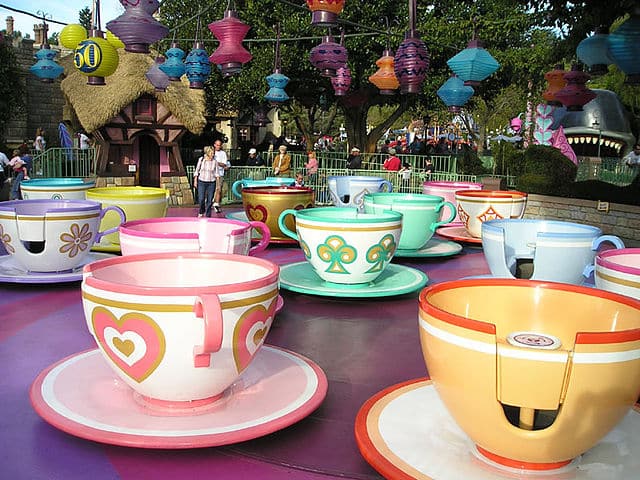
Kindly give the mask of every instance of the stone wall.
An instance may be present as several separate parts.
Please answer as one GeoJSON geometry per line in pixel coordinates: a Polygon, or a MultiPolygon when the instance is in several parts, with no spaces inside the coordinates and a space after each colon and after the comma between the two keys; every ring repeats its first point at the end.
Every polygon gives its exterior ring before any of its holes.
{"type": "Polygon", "coordinates": [[[636,206],[610,203],[606,204],[596,201],[573,199],[529,194],[524,218],[559,220],[591,225],[599,227],[606,234],[615,235],[621,238],[627,247],[640,247],[640,207],[636,206]]]}
{"type": "MultiPolygon", "coordinates": [[[[193,194],[187,176],[167,176],[160,179],[160,188],[164,188],[169,191],[169,197],[168,202],[169,206],[192,206],[194,202],[193,194]]],[[[100,177],[96,179],[96,187],[135,186],[135,176],[128,176],[126,177],[100,177]]]]}
{"type": "Polygon", "coordinates": [[[14,51],[19,69],[21,73],[17,81],[21,82],[25,89],[25,110],[23,114],[7,120],[7,127],[5,131],[6,142],[9,147],[14,147],[27,140],[30,147],[35,137],[36,129],[42,127],[45,131],[45,136],[48,146],[59,146],[58,133],[58,124],[62,121],[63,115],[64,99],[60,89],[61,76],[52,83],[44,83],[28,70],[36,62],[34,55],[39,47],[35,45],[33,39],[21,39],[14,42],[14,51]]]}

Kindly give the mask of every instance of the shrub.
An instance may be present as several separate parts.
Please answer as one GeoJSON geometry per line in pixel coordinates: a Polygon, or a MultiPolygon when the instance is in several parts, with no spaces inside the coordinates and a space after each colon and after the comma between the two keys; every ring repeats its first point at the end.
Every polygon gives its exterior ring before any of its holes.
{"type": "Polygon", "coordinates": [[[577,166],[557,149],[550,146],[534,145],[527,148],[524,152],[522,163],[523,172],[516,178],[516,188],[529,193],[534,193],[548,195],[562,195],[566,190],[568,185],[575,180],[577,172],[577,166]]]}
{"type": "Polygon", "coordinates": [[[457,166],[458,173],[469,175],[482,175],[488,173],[477,153],[472,148],[465,144],[462,147],[463,151],[462,155],[458,157],[457,166]]]}

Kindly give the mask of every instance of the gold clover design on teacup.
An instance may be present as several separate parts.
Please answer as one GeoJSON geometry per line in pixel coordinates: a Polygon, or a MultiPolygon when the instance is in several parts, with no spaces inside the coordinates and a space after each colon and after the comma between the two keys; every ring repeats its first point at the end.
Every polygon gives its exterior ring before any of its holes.
{"type": "Polygon", "coordinates": [[[353,263],[357,257],[357,250],[346,242],[343,238],[338,235],[332,235],[327,237],[324,243],[320,244],[317,248],[317,253],[322,261],[329,263],[328,268],[324,271],[332,273],[345,274],[351,273],[342,265],[353,263]]]}
{"type": "Polygon", "coordinates": [[[385,234],[379,242],[368,249],[366,256],[367,262],[375,264],[365,273],[368,273],[382,271],[387,262],[392,258],[397,248],[397,245],[392,234],[385,234]]]}

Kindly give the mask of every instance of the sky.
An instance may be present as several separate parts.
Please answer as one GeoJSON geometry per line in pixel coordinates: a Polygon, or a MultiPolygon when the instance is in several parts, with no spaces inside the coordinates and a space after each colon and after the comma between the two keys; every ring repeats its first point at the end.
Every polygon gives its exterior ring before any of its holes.
{"type": "MultiPolygon", "coordinates": [[[[86,7],[92,8],[93,0],[0,0],[0,30],[6,29],[6,17],[10,16],[14,17],[14,30],[21,31],[23,35],[27,32],[33,38],[33,25],[42,22],[33,17],[15,12],[6,7],[28,12],[39,16],[38,11],[45,13],[47,20],[54,20],[66,23],[78,23],[79,11],[86,7]]],[[[118,0],[100,0],[100,9],[102,30],[106,29],[106,23],[122,14],[124,9],[118,0]]],[[[64,25],[47,22],[49,26],[49,35],[63,29],[64,25]]]]}

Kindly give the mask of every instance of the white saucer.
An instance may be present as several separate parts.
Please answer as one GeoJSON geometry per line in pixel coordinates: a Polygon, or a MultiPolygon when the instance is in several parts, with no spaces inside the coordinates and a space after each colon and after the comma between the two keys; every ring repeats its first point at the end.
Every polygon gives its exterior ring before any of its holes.
{"type": "Polygon", "coordinates": [[[413,292],[420,289],[426,285],[428,281],[427,275],[419,270],[402,265],[390,263],[379,277],[371,284],[357,285],[342,285],[326,282],[319,277],[309,262],[305,261],[280,266],[280,288],[306,294],[324,296],[354,298],[383,297],[400,295],[413,292]]]}
{"type": "Polygon", "coordinates": [[[619,425],[594,447],[569,464],[553,471],[539,472],[524,471],[495,464],[482,457],[471,440],[458,426],[448,412],[430,380],[416,379],[389,387],[370,398],[360,410],[356,418],[355,431],[357,444],[365,460],[386,478],[397,480],[417,479],[424,480],[483,480],[506,479],[535,480],[590,480],[595,479],[636,480],[640,471],[640,405],[636,404],[619,425]]]}
{"type": "Polygon", "coordinates": [[[462,251],[463,246],[453,241],[443,240],[435,238],[431,238],[426,245],[419,249],[411,250],[397,249],[393,257],[442,257],[455,255],[462,251]]]}
{"type": "Polygon", "coordinates": [[[207,447],[235,443],[259,437],[287,427],[312,413],[326,397],[327,380],[323,371],[309,359],[281,348],[263,345],[253,361],[236,382],[226,390],[221,399],[205,407],[197,407],[197,413],[178,414],[174,411],[150,410],[135,398],[133,390],[116,376],[97,349],[75,354],[60,361],[41,372],[31,386],[30,395],[32,406],[41,417],[53,426],[78,437],[109,444],[147,448],[177,449],[207,447]]]}
{"type": "Polygon", "coordinates": [[[84,262],[78,267],[71,271],[65,272],[30,272],[26,270],[15,261],[13,256],[8,255],[0,256],[0,282],[17,283],[32,283],[36,284],[74,282],[82,280],[82,270],[84,265],[99,260],[114,257],[110,254],[102,253],[89,252],[84,262]]]}

